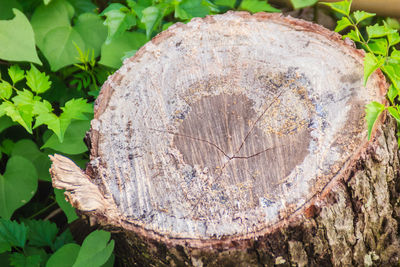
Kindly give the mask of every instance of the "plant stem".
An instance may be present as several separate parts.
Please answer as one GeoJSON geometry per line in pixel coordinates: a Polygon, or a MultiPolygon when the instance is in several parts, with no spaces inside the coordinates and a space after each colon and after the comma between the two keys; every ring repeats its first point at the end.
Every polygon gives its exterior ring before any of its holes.
{"type": "Polygon", "coordinates": [[[37,212],[29,217],[28,218],[28,219],[32,219],[44,212],[48,209],[56,204],[55,200],[54,202],[53,202],[49,205],[42,209],[37,212]]]}

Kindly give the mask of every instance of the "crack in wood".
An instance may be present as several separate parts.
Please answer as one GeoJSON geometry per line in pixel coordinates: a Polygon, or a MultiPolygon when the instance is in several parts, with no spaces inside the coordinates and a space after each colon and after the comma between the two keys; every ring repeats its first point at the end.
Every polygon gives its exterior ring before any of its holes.
{"type": "MultiPolygon", "coordinates": [[[[212,142],[202,138],[196,137],[191,136],[183,134],[172,132],[174,131],[156,129],[154,128],[148,128],[149,130],[171,134],[179,137],[183,137],[202,142],[204,142],[212,146],[222,153],[224,156],[228,158],[228,160],[237,159],[248,159],[259,155],[272,149],[277,148],[275,147],[271,147],[267,148],[248,156],[236,156],[240,151],[244,145],[246,141],[257,124],[269,109],[279,98],[286,90],[280,92],[269,104],[264,110],[262,113],[252,125],[250,129],[241,143],[239,147],[236,151],[233,156],[229,156],[224,150],[217,145],[212,142]]],[[[278,146],[281,147],[285,147],[283,146],[278,146]]]]}
{"type": "MultiPolygon", "coordinates": [[[[261,114],[257,119],[252,125],[250,129],[241,143],[241,144],[233,156],[228,156],[223,150],[213,143],[207,140],[206,140],[199,138],[194,138],[190,136],[186,136],[186,137],[191,138],[195,140],[203,141],[215,147],[227,157],[228,159],[219,170],[220,174],[215,178],[214,183],[217,183],[221,177],[226,166],[230,163],[232,159],[248,159],[259,155],[272,149],[278,148],[276,147],[270,147],[249,156],[235,156],[239,153],[247,139],[250,135],[251,133],[254,129],[256,125],[277,100],[288,90],[282,90],[267,106],[261,114]]],[[[201,200],[204,196],[206,192],[203,191],[200,196],[199,196],[197,201],[193,207],[189,215],[193,214],[194,211],[198,206],[201,200]]],[[[172,134],[181,135],[176,133],[170,132],[172,134]]],[[[278,146],[281,147],[283,146],[278,146]]]]}
{"type": "Polygon", "coordinates": [[[283,91],[279,93],[269,105],[265,108],[263,112],[257,119],[253,124],[249,131],[246,135],[244,139],[239,147],[235,153],[235,154],[239,153],[247,139],[248,138],[255,127],[255,126],[261,119],[274,103],[276,103],[276,102],[283,93],[287,91],[285,90],[283,90],[283,91]]]}
{"type": "MultiPolygon", "coordinates": [[[[230,156],[223,151],[220,147],[209,141],[201,138],[194,137],[187,135],[177,133],[171,132],[173,131],[155,129],[153,128],[147,128],[150,130],[166,133],[174,135],[191,139],[198,141],[204,142],[214,147],[219,151],[226,157],[230,160],[235,159],[249,159],[255,157],[272,149],[274,149],[280,147],[286,147],[286,145],[275,147],[271,147],[267,148],[248,156],[230,156]]],[[[238,152],[234,153],[237,154],[238,152]]]]}
{"type": "Polygon", "coordinates": [[[148,128],[149,130],[153,130],[154,131],[168,133],[176,136],[183,137],[191,139],[198,141],[204,142],[214,147],[219,151],[225,156],[228,158],[230,158],[220,147],[213,143],[207,140],[201,138],[195,137],[194,137],[187,135],[176,133],[172,131],[165,130],[161,130],[152,128],[148,128]]]}

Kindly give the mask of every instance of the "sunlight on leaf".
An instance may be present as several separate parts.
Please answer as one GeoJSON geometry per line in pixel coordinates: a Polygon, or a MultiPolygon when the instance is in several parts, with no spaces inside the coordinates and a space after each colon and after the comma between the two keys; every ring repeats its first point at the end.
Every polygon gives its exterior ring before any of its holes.
{"type": "Polygon", "coordinates": [[[41,72],[33,65],[32,64],[30,70],[27,71],[26,76],[26,80],[27,80],[26,84],[30,87],[32,91],[38,94],[44,93],[45,92],[50,89],[51,85],[51,81],[49,81],[49,76],[45,74],[47,73],[41,72]]]}
{"type": "Polygon", "coordinates": [[[34,34],[32,27],[29,21],[23,13],[17,9],[13,9],[15,16],[12,20],[0,20],[0,59],[11,61],[26,61],[35,63],[42,64],[36,52],[34,34]]]}
{"type": "Polygon", "coordinates": [[[381,66],[384,62],[384,58],[378,58],[371,53],[367,53],[364,58],[364,86],[365,86],[370,75],[381,66]]]}
{"type": "Polygon", "coordinates": [[[370,140],[371,135],[373,127],[377,119],[382,112],[385,108],[386,107],[382,104],[374,101],[366,105],[366,118],[368,133],[368,140],[370,140]]]}
{"type": "Polygon", "coordinates": [[[348,0],[343,1],[330,3],[326,2],[322,2],[320,3],[330,7],[332,9],[340,13],[341,14],[349,16],[350,12],[350,8],[352,1],[346,1],[348,0]]]}

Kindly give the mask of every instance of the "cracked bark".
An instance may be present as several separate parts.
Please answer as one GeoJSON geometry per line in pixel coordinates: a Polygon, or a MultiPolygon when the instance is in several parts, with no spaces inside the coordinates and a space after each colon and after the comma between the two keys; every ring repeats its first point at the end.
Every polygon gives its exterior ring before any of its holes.
{"type": "Polygon", "coordinates": [[[59,155],[54,156],[51,170],[54,187],[66,189],[66,198],[83,214],[116,234],[116,254],[129,266],[325,266],[396,265],[399,260],[399,205],[400,183],[398,178],[399,162],[394,122],[382,115],[373,131],[372,140],[368,142],[363,111],[365,104],[373,100],[385,103],[386,84],[381,73],[376,71],[363,87],[363,53],[334,33],[314,24],[274,14],[238,12],[204,18],[171,27],[147,44],[104,84],[95,106],[95,115],[90,133],[91,161],[84,173],[73,162],[59,155]]]}

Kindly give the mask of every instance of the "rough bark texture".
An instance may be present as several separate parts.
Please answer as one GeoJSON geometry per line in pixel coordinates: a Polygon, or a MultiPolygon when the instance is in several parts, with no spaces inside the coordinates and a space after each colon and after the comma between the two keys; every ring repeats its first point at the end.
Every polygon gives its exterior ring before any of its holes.
{"type": "Polygon", "coordinates": [[[186,25],[176,25],[157,36],[145,46],[105,83],[96,104],[91,133],[91,161],[84,173],[67,158],[57,155],[53,157],[52,175],[54,187],[67,189],[66,196],[75,207],[109,229],[121,232],[116,235],[119,255],[130,265],[258,266],[262,265],[305,266],[392,265],[398,263],[399,241],[398,227],[399,209],[398,155],[393,121],[383,125],[384,115],[379,119],[371,141],[367,140],[364,117],[364,105],[372,100],[384,102],[385,82],[381,72],[375,72],[363,87],[363,52],[355,49],[351,42],[342,41],[340,36],[314,24],[274,14],[260,13],[252,16],[244,11],[194,20],[186,25]]]}
{"type": "Polygon", "coordinates": [[[389,118],[387,122],[379,132],[373,141],[375,145],[370,147],[360,158],[347,177],[337,183],[318,206],[312,206],[305,215],[303,220],[283,226],[272,233],[242,242],[233,243],[231,249],[225,249],[221,246],[207,249],[198,249],[179,245],[171,247],[162,242],[145,238],[130,231],[125,231],[115,234],[117,249],[117,254],[126,266],[395,266],[399,265],[400,247],[399,229],[400,217],[400,182],[399,171],[400,167],[398,146],[395,134],[395,122],[389,118]]]}

